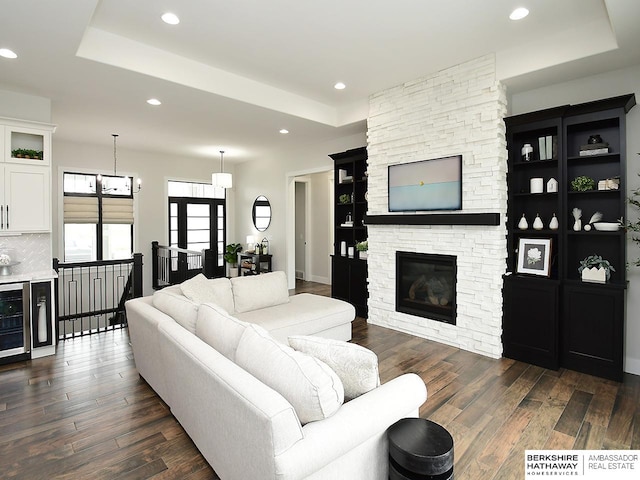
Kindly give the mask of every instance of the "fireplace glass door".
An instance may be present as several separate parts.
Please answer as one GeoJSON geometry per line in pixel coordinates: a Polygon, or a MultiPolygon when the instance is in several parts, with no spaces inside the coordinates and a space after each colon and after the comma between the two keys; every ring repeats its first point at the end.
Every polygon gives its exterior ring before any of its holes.
{"type": "Polygon", "coordinates": [[[456,279],[457,269],[455,256],[427,254],[411,252],[396,252],[396,310],[402,312],[456,325],[456,279]]]}

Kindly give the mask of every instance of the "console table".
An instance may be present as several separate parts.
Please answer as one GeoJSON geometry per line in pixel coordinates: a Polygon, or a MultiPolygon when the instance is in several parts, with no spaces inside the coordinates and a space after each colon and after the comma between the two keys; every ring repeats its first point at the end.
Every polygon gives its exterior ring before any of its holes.
{"type": "Polygon", "coordinates": [[[255,275],[272,271],[272,255],[268,254],[257,254],[246,252],[238,253],[238,263],[240,270],[240,276],[255,275]]]}

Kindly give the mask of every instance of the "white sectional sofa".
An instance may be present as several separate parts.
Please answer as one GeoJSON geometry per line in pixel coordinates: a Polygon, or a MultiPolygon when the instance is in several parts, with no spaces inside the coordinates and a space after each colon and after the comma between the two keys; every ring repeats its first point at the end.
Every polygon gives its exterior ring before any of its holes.
{"type": "Polygon", "coordinates": [[[418,415],[418,409],[426,399],[426,387],[418,375],[406,374],[380,385],[377,376],[377,357],[366,349],[343,341],[351,336],[351,321],[354,317],[353,307],[338,300],[306,294],[289,297],[283,272],[233,279],[199,280],[145,297],[128,301],[126,306],[129,329],[136,365],[141,375],[163,399],[209,463],[223,480],[300,479],[328,479],[380,480],[388,478],[386,429],[401,418],[418,415]],[[306,343],[330,353],[321,359],[295,350],[286,344],[288,336],[301,351],[306,343]],[[355,363],[336,368],[335,361],[343,362],[344,353],[355,362],[363,361],[363,367],[355,363]],[[344,392],[361,389],[352,399],[344,403],[344,392]],[[345,372],[356,379],[342,378],[345,372]],[[213,301],[197,303],[205,297],[213,301]]]}

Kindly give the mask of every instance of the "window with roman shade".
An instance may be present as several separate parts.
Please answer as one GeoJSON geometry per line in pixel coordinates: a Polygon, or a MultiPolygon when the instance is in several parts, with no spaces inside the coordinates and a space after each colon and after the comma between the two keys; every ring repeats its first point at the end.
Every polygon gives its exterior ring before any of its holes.
{"type": "Polygon", "coordinates": [[[133,251],[134,201],[131,189],[132,177],[125,177],[65,172],[63,176],[64,195],[63,200],[64,262],[77,262],[129,258],[133,251]]]}

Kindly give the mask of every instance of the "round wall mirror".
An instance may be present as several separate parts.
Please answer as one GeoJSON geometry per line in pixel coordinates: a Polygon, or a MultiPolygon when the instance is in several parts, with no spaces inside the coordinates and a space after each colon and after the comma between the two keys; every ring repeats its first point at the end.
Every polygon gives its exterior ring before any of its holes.
{"type": "Polygon", "coordinates": [[[253,204],[252,213],[253,222],[255,227],[258,231],[264,231],[268,228],[270,224],[272,211],[271,210],[271,206],[269,201],[266,197],[261,195],[256,198],[253,204]]]}

